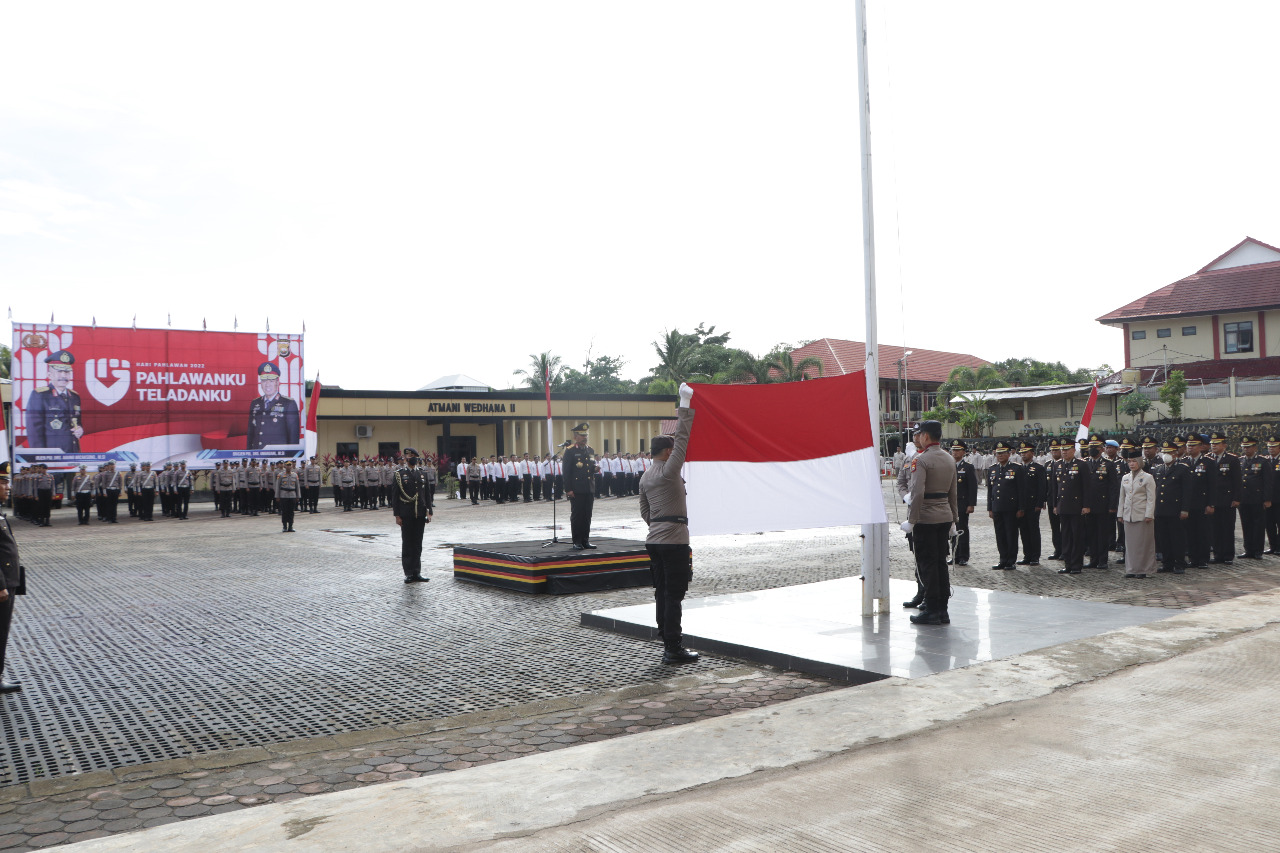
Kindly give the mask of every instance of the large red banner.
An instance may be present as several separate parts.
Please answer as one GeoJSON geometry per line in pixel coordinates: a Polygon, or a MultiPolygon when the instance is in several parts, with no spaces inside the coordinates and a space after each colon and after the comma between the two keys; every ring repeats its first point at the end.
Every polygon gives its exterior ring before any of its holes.
{"type": "Polygon", "coordinates": [[[210,468],[220,460],[250,457],[275,459],[300,458],[302,452],[303,342],[301,334],[252,333],[15,324],[12,365],[15,460],[20,464],[44,463],[54,470],[73,470],[81,464],[148,461],[154,464],[184,460],[193,468],[210,468]]]}

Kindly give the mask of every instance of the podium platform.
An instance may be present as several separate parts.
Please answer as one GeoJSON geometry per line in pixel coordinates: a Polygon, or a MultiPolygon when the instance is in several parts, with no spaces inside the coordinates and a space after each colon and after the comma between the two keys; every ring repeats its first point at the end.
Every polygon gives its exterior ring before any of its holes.
{"type": "Polygon", "coordinates": [[[540,540],[531,541],[458,545],[453,548],[454,579],[509,589],[531,594],[566,594],[651,585],[648,554],[642,541],[611,538],[592,538],[597,550],[574,550],[570,541],[544,546],[540,540]]]}

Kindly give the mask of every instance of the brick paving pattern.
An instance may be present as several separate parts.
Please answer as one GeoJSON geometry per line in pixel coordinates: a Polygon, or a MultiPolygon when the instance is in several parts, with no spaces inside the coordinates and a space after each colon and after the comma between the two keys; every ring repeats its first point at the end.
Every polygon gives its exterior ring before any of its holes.
{"type": "MultiPolygon", "coordinates": [[[[281,537],[276,517],[222,519],[198,504],[189,521],[76,528],[73,512],[56,512],[52,529],[16,525],[33,592],[17,606],[9,675],[25,682],[24,693],[0,698],[7,741],[0,773],[0,850],[34,849],[197,816],[480,764],[685,722],[840,687],[824,680],[711,658],[681,669],[659,666],[657,646],[577,626],[581,611],[651,601],[650,589],[633,589],[560,597],[526,595],[452,581],[450,543],[542,538],[549,531],[550,511],[542,504],[480,507],[442,499],[423,559],[431,584],[405,587],[400,581],[397,531],[387,511],[299,516],[298,535],[281,537]]],[[[1121,564],[1075,576],[1057,576],[1058,563],[997,573],[993,532],[980,507],[974,518],[971,565],[953,571],[953,583],[1007,591],[1176,609],[1274,588],[1280,575],[1280,558],[1125,581],[1121,564]]],[[[859,573],[859,531],[844,529],[714,537],[697,541],[691,597],[749,591],[850,576],[859,573]]],[[[634,497],[597,501],[594,530],[601,535],[643,538],[634,497]]],[[[911,556],[896,529],[891,535],[892,576],[912,578],[911,556]]],[[[891,522],[903,514],[885,488],[891,522]]]]}

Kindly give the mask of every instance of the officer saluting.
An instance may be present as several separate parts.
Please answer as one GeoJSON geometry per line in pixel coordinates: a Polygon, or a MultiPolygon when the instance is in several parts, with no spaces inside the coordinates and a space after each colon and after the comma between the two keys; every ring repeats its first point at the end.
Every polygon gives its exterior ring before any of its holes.
{"type": "Polygon", "coordinates": [[[258,369],[259,384],[263,393],[251,403],[246,448],[250,450],[261,449],[269,445],[298,445],[300,438],[300,416],[297,404],[291,397],[279,395],[280,368],[272,362],[263,362],[258,369]]]}
{"type": "Polygon", "coordinates": [[[51,385],[37,388],[26,404],[27,444],[29,448],[58,448],[66,452],[79,452],[83,434],[81,401],[78,393],[68,387],[72,379],[74,355],[63,349],[45,356],[51,385]]]}
{"type": "Polygon", "coordinates": [[[587,443],[589,424],[584,422],[572,428],[574,443],[564,453],[563,463],[565,492],[571,503],[571,533],[574,550],[597,548],[589,540],[595,493],[595,478],[598,467],[595,451],[587,443]]]}

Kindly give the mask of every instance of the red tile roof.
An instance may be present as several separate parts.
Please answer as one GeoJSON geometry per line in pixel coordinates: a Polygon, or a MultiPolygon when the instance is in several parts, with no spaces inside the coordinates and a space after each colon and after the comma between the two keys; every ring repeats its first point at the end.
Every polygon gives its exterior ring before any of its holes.
{"type": "MultiPolygon", "coordinates": [[[[862,342],[824,338],[792,351],[793,360],[798,362],[810,356],[818,358],[823,364],[822,376],[835,376],[864,369],[866,357],[866,345],[862,342]]],[[[912,354],[906,358],[906,375],[911,381],[941,383],[946,381],[952,369],[958,366],[968,366],[976,369],[990,363],[973,355],[915,348],[911,349],[912,354]]],[[[882,380],[896,380],[898,375],[897,360],[901,359],[905,348],[881,343],[879,347],[879,373],[882,380]]],[[[814,371],[810,370],[807,374],[816,378],[814,371]]]]}
{"type": "Polygon", "coordinates": [[[1136,320],[1195,315],[1217,314],[1280,308],[1280,260],[1210,271],[1210,267],[1246,242],[1253,242],[1268,248],[1275,248],[1248,238],[1238,245],[1194,274],[1168,285],[1098,318],[1099,323],[1115,325],[1136,320]]]}

